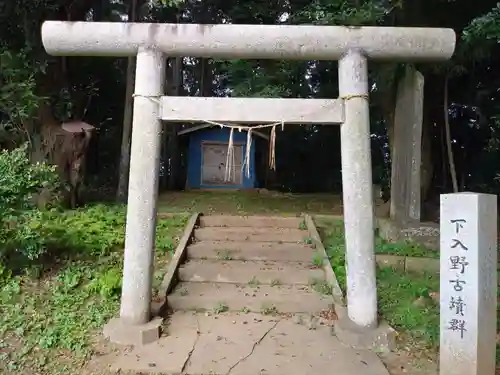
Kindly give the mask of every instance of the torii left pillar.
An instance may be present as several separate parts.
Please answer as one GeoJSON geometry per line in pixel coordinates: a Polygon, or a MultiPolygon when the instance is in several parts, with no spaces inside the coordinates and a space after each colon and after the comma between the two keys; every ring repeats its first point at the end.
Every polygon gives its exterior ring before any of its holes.
{"type": "Polygon", "coordinates": [[[162,52],[149,48],[140,48],[137,55],[131,143],[131,154],[130,167],[123,274],[120,316],[111,320],[104,328],[104,335],[113,342],[126,345],[135,344],[144,344],[158,340],[162,318],[151,319],[152,277],[153,273],[157,207],[158,185],[160,161],[161,139],[160,98],[164,92],[165,70],[166,58],[162,52]]]}

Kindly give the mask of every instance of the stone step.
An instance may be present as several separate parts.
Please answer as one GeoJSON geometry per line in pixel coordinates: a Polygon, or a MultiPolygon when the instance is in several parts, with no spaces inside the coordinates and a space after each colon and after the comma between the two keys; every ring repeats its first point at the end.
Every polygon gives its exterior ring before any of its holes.
{"type": "Polygon", "coordinates": [[[190,245],[187,250],[188,258],[193,259],[208,259],[231,260],[283,261],[296,262],[311,262],[316,251],[309,245],[294,243],[253,242],[221,241],[201,241],[190,245]]]}
{"type": "Polygon", "coordinates": [[[267,308],[282,313],[316,313],[330,308],[333,303],[333,297],[316,292],[311,286],[285,285],[277,285],[273,286],[267,285],[252,286],[243,284],[211,283],[194,283],[187,282],[178,284],[175,290],[168,297],[168,305],[175,310],[211,310],[226,309],[233,311],[264,312],[267,308]]]}
{"type": "Polygon", "coordinates": [[[293,228],[274,228],[234,227],[207,227],[203,228],[199,228],[195,230],[194,236],[197,241],[250,241],[267,242],[290,243],[305,243],[308,237],[307,231],[293,228]]]}
{"type": "Polygon", "coordinates": [[[252,216],[239,216],[217,215],[200,216],[200,227],[262,227],[285,228],[291,228],[298,229],[302,227],[304,222],[303,218],[299,217],[252,216]]]}
{"type": "Polygon", "coordinates": [[[245,284],[271,284],[275,283],[286,284],[296,284],[307,285],[313,280],[324,280],[325,276],[322,269],[312,268],[311,263],[285,262],[259,261],[224,261],[202,260],[192,259],[180,267],[178,271],[179,281],[202,282],[211,282],[245,284]]]}

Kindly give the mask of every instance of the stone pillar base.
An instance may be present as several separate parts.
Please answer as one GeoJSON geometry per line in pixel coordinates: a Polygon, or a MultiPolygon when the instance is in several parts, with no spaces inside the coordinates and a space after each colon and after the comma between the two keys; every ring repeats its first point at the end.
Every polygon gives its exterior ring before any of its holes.
{"type": "Polygon", "coordinates": [[[157,341],[160,337],[163,319],[158,317],[146,323],[139,325],[134,325],[125,322],[119,318],[113,318],[104,326],[103,331],[104,336],[114,343],[122,345],[131,345],[138,346],[143,345],[157,341]]]}
{"type": "Polygon", "coordinates": [[[362,328],[353,323],[346,315],[338,320],[335,325],[335,333],[338,339],[345,344],[357,349],[364,350],[373,350],[379,352],[389,352],[396,349],[396,340],[397,332],[385,322],[381,322],[377,327],[371,328],[362,328]]]}

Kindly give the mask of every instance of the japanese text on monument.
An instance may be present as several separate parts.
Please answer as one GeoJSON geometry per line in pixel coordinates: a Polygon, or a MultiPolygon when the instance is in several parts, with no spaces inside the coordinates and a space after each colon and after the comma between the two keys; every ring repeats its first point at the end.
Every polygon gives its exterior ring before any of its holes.
{"type": "Polygon", "coordinates": [[[455,296],[450,297],[449,306],[450,311],[452,311],[454,316],[449,322],[448,329],[458,333],[463,340],[464,336],[464,333],[467,332],[467,323],[464,317],[464,315],[466,304],[462,296],[462,292],[466,283],[465,277],[468,264],[466,253],[468,249],[467,245],[460,239],[460,233],[461,231],[467,223],[465,219],[450,219],[450,224],[454,226],[454,236],[451,241],[450,248],[457,252],[449,257],[449,269],[456,273],[456,277],[449,281],[453,288],[455,293],[455,296]]]}

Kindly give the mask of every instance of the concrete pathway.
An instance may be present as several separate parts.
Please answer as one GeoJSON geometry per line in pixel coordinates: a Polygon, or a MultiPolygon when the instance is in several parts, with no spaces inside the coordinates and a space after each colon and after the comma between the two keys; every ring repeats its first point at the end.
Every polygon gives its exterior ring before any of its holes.
{"type": "Polygon", "coordinates": [[[226,313],[217,315],[187,312],[176,312],[171,318],[168,328],[168,335],[157,342],[125,353],[114,363],[113,370],[124,369],[140,372],[152,372],[165,374],[216,375],[353,375],[388,375],[388,371],[375,353],[350,349],[333,336],[331,327],[321,322],[312,323],[308,316],[267,316],[251,313],[226,313]]]}
{"type": "Polygon", "coordinates": [[[187,262],[178,269],[178,284],[167,298],[169,307],[173,310],[168,322],[165,336],[155,343],[132,349],[122,354],[115,363],[115,369],[168,374],[213,375],[389,375],[378,356],[372,352],[356,350],[342,344],[332,332],[336,317],[333,307],[333,299],[325,281],[324,271],[318,264],[317,254],[309,244],[308,233],[301,218],[204,216],[194,234],[195,242],[188,247],[187,262]]]}

